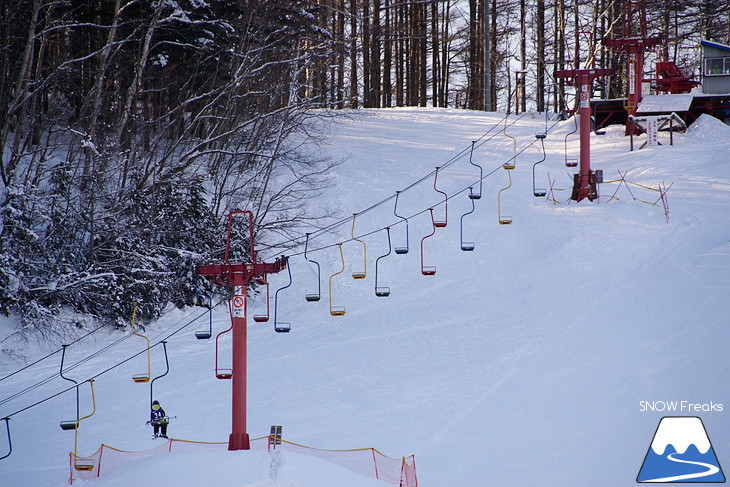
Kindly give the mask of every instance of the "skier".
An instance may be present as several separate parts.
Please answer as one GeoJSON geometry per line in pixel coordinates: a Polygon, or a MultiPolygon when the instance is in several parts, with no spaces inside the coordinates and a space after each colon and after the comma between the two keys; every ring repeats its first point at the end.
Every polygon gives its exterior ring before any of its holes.
{"type": "Polygon", "coordinates": [[[151,418],[149,422],[153,427],[154,431],[154,437],[156,438],[159,436],[163,438],[168,438],[167,433],[167,428],[169,420],[165,412],[161,407],[158,401],[154,400],[151,407],[151,418]]]}

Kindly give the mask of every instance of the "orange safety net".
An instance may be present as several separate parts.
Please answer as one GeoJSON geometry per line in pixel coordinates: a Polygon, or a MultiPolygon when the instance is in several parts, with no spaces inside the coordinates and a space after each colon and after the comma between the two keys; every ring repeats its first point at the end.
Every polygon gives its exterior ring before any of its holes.
{"type": "MultiPolygon", "coordinates": [[[[326,460],[363,475],[375,478],[400,487],[418,487],[414,455],[397,459],[388,457],[373,448],[346,450],[327,450],[304,446],[273,437],[262,437],[251,440],[251,450],[280,449],[313,456],[326,460]]],[[[175,439],[171,439],[159,446],[145,451],[124,451],[103,444],[89,457],[80,457],[70,452],[70,471],[69,484],[78,479],[89,480],[107,474],[129,463],[156,455],[172,452],[210,450],[227,451],[228,442],[200,442],[175,439]]]]}

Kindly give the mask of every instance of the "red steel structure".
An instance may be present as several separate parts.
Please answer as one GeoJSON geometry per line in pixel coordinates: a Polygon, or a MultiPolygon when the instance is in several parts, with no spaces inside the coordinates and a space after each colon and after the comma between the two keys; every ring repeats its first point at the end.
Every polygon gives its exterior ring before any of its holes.
{"type": "MultiPolygon", "coordinates": [[[[626,56],[627,78],[627,98],[624,106],[628,115],[635,115],[638,105],[642,98],[642,88],[644,65],[644,53],[661,43],[661,36],[647,37],[646,2],[642,1],[629,1],[624,4],[622,12],[622,37],[614,39],[604,39],[603,44],[626,56]],[[638,15],[638,35],[631,35],[634,31],[634,14],[638,15]]],[[[628,136],[629,125],[627,121],[626,131],[628,136]]]]}
{"type": "Polygon", "coordinates": [[[253,236],[253,214],[249,211],[231,211],[228,216],[228,226],[224,262],[220,264],[200,265],[197,269],[199,275],[206,276],[217,285],[232,287],[233,291],[229,307],[231,315],[233,333],[232,354],[232,372],[218,378],[232,379],[232,431],[229,438],[228,450],[250,450],[250,442],[246,424],[247,355],[246,304],[247,289],[251,281],[265,282],[267,274],[280,272],[286,268],[286,258],[281,258],[272,263],[263,263],[257,262],[253,236]],[[249,254],[250,262],[229,262],[233,217],[238,214],[248,215],[249,243],[249,254]]]}
{"type": "Polygon", "coordinates": [[[571,79],[579,95],[580,133],[580,151],[579,174],[575,175],[572,199],[580,201],[587,197],[591,202],[598,197],[597,184],[596,176],[590,167],[590,147],[591,117],[592,113],[590,102],[593,82],[595,78],[608,76],[612,73],[612,69],[574,69],[570,70],[560,70],[556,72],[556,77],[571,79]]]}

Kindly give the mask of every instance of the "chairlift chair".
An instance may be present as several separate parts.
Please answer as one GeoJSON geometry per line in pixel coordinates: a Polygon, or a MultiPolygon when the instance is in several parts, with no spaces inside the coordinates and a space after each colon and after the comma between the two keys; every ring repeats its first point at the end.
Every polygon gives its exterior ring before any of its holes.
{"type": "Polygon", "coordinates": [[[265,286],[266,290],[266,314],[262,314],[254,315],[253,319],[256,322],[268,322],[270,313],[270,286],[268,281],[265,276],[260,280],[258,280],[259,283],[265,286]]]}
{"type": "Polygon", "coordinates": [[[577,115],[574,110],[566,110],[566,112],[573,114],[573,117],[575,126],[574,130],[565,135],[564,141],[565,157],[565,163],[566,167],[576,167],[578,164],[578,159],[573,157],[568,157],[568,137],[576,133],[578,129],[577,115]]]}
{"type": "Polygon", "coordinates": [[[472,206],[472,209],[461,215],[460,222],[460,247],[462,251],[473,251],[475,247],[475,242],[468,242],[464,241],[463,236],[464,218],[475,211],[475,205],[474,200],[476,199],[471,197],[473,193],[473,188],[469,186],[469,195],[472,206]]]}
{"type": "Polygon", "coordinates": [[[135,374],[132,378],[135,383],[144,383],[149,382],[151,374],[151,363],[150,346],[150,342],[149,338],[135,330],[137,303],[134,303],[133,312],[131,323],[132,333],[146,340],[147,346],[146,348],[147,352],[147,373],[135,374]]]}
{"type": "Polygon", "coordinates": [[[77,381],[68,377],[64,376],[63,369],[65,359],[65,355],[66,349],[69,345],[64,344],[62,347],[62,356],[59,374],[62,379],[69,381],[75,384],[76,396],[76,420],[62,421],[60,422],[60,426],[62,430],[75,430],[78,426],[80,406],[79,389],[79,385],[77,381]]]}
{"type": "Polygon", "coordinates": [[[287,267],[288,275],[289,280],[287,284],[277,289],[275,293],[274,304],[274,328],[275,332],[280,333],[288,333],[291,327],[290,323],[280,322],[277,320],[278,302],[278,296],[279,292],[285,289],[290,287],[292,284],[292,278],[291,269],[289,263],[289,257],[285,256],[283,258],[287,267]]]}
{"type": "Polygon", "coordinates": [[[366,265],[367,261],[366,252],[366,246],[365,242],[355,237],[354,231],[355,227],[355,221],[358,214],[353,214],[352,225],[351,233],[352,239],[362,244],[363,248],[363,267],[361,272],[357,271],[352,273],[353,279],[364,279],[366,276],[366,265]]]}
{"type": "Polygon", "coordinates": [[[498,193],[498,207],[499,223],[502,225],[508,225],[512,223],[512,217],[510,216],[503,215],[501,211],[501,193],[510,188],[512,184],[511,176],[511,172],[509,169],[507,172],[509,180],[509,185],[501,189],[498,193]]]}
{"type": "Polygon", "coordinates": [[[196,275],[195,286],[195,292],[196,296],[207,297],[208,299],[208,304],[209,330],[203,330],[195,331],[195,335],[196,339],[210,339],[212,335],[212,295],[203,293],[198,290],[197,283],[197,277],[196,275]]]}
{"type": "Polygon", "coordinates": [[[78,471],[89,471],[95,469],[95,463],[93,458],[86,458],[77,456],[78,438],[78,430],[79,432],[78,424],[82,421],[94,415],[96,411],[96,405],[94,387],[94,379],[89,379],[93,408],[91,413],[85,416],[80,418],[76,421],[77,425],[75,429],[74,452],[73,451],[74,459],[74,469],[78,471]]]}
{"type": "Polygon", "coordinates": [[[379,262],[382,258],[386,257],[391,254],[392,249],[390,233],[390,226],[385,228],[387,234],[388,244],[389,247],[388,252],[380,256],[376,259],[375,266],[375,295],[378,297],[388,297],[390,294],[390,288],[386,286],[378,286],[378,270],[379,262]]]}
{"type": "Polygon", "coordinates": [[[332,274],[329,279],[329,294],[330,314],[333,316],[345,316],[345,306],[334,306],[332,298],[332,279],[337,275],[341,274],[345,270],[344,253],[343,255],[342,242],[338,244],[341,260],[341,270],[332,274]]]}
{"type": "Polygon", "coordinates": [[[544,197],[547,193],[547,188],[536,188],[536,173],[535,169],[537,165],[545,161],[546,159],[546,151],[544,145],[544,140],[546,137],[546,133],[543,134],[536,134],[535,137],[540,141],[543,155],[541,159],[533,164],[533,193],[535,197],[544,197]]]}
{"type": "MultiPolygon", "coordinates": [[[[233,375],[233,368],[223,368],[219,366],[219,341],[221,336],[232,331],[233,326],[233,322],[231,320],[231,326],[227,329],[222,331],[216,335],[215,358],[215,374],[217,379],[226,380],[231,379],[233,375]]],[[[229,305],[230,308],[230,302],[229,305]]]]}
{"type": "Polygon", "coordinates": [[[321,296],[321,268],[320,264],[316,261],[307,257],[308,243],[310,233],[307,233],[306,235],[304,255],[305,259],[313,263],[317,266],[317,279],[318,289],[316,294],[314,293],[305,294],[306,301],[311,302],[316,302],[320,300],[321,296]]]}
{"type": "Polygon", "coordinates": [[[427,266],[424,263],[424,241],[435,234],[436,229],[433,212],[433,208],[429,208],[431,218],[432,226],[432,232],[421,239],[421,270],[422,274],[426,276],[435,275],[436,271],[436,267],[431,265],[427,266]]]}
{"type": "Polygon", "coordinates": [[[443,191],[437,189],[436,185],[439,171],[440,167],[436,167],[435,170],[434,182],[433,186],[435,191],[444,195],[444,202],[445,206],[444,217],[442,220],[433,220],[433,225],[438,228],[442,228],[447,226],[448,218],[448,195],[443,191]]]}
{"type": "Polygon", "coordinates": [[[470,189],[469,198],[476,200],[481,198],[483,185],[483,169],[481,165],[474,163],[472,159],[474,148],[476,141],[472,141],[471,149],[469,159],[469,163],[475,167],[479,168],[479,191],[475,192],[470,189]]]}
{"type": "Polygon", "coordinates": [[[396,194],[394,210],[394,215],[400,219],[405,222],[405,246],[399,246],[401,247],[396,246],[394,250],[396,254],[407,254],[409,250],[408,220],[408,219],[402,216],[397,214],[397,210],[398,198],[401,191],[396,191],[396,194]]]}

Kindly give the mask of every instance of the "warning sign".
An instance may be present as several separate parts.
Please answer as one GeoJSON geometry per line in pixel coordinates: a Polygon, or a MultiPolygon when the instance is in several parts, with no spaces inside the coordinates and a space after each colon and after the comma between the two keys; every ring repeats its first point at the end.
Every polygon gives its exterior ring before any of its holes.
{"type": "Polygon", "coordinates": [[[232,311],[232,317],[245,317],[245,300],[244,296],[234,296],[232,303],[233,304],[232,311]]]}
{"type": "Polygon", "coordinates": [[[581,92],[580,95],[580,107],[583,108],[588,108],[590,107],[589,102],[589,93],[587,92],[581,92]]]}

